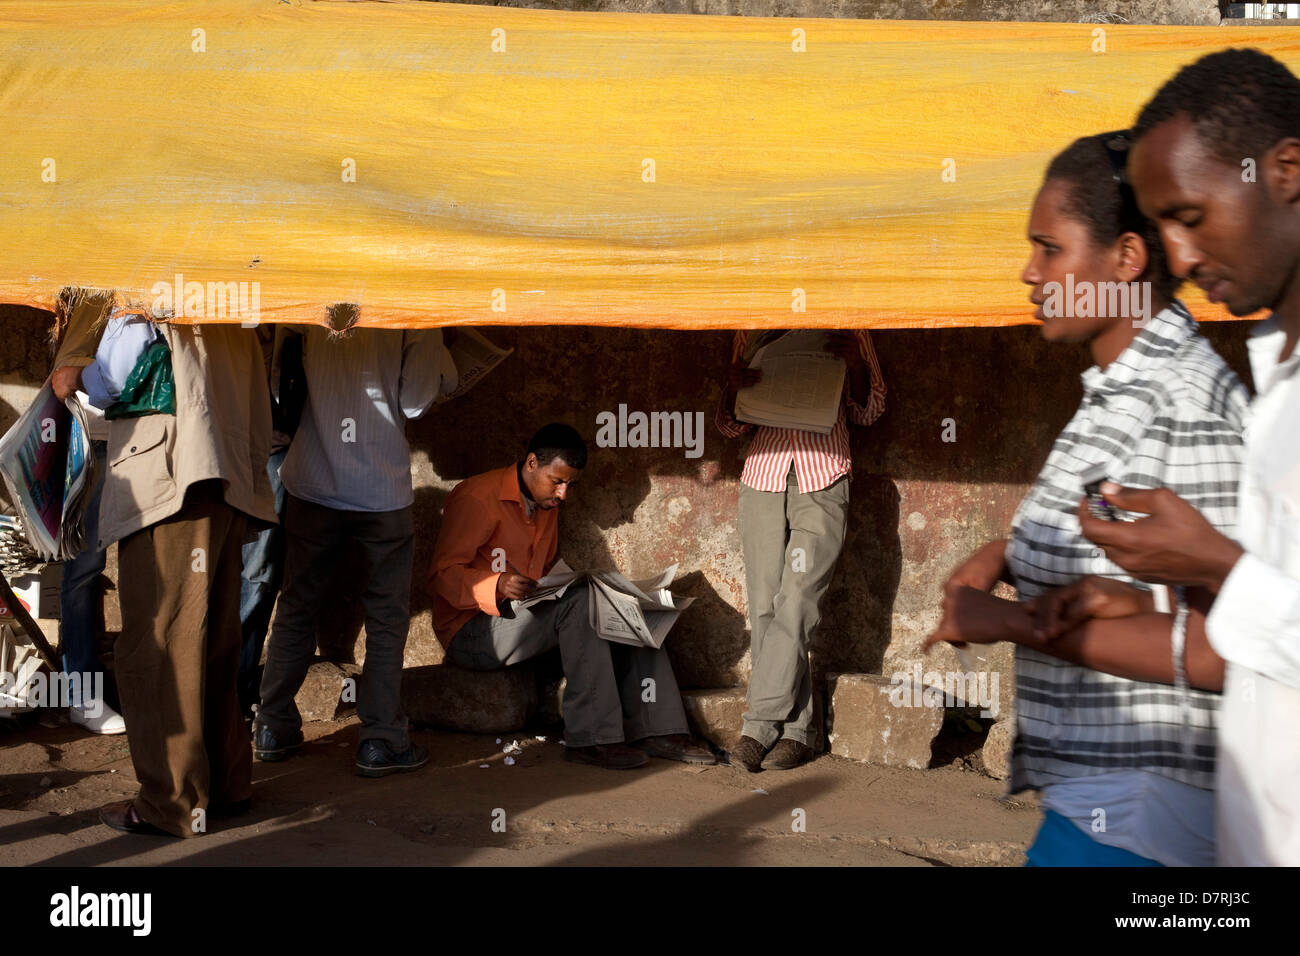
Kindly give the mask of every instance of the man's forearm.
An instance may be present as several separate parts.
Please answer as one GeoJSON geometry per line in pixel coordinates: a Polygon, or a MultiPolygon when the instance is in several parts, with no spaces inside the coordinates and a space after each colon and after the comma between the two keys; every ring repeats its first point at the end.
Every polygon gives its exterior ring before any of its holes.
{"type": "Polygon", "coordinates": [[[866,406],[870,398],[870,384],[867,369],[864,362],[848,363],[847,373],[849,385],[849,393],[855,402],[864,407],[866,406]]]}

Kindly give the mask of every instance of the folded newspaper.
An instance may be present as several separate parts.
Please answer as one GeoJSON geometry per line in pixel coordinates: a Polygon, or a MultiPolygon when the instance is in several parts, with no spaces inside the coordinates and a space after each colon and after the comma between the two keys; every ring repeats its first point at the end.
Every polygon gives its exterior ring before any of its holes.
{"type": "Polygon", "coordinates": [[[456,327],[456,333],[447,347],[458,373],[458,384],[455,390],[442,401],[449,401],[464,394],[512,353],[514,349],[500,349],[472,327],[456,327]]]}
{"type": "Polygon", "coordinates": [[[0,440],[0,469],[22,529],[31,547],[44,562],[74,558],[84,547],[84,512],[95,482],[95,462],[84,409],[74,394],[65,402],[58,400],[48,379],[26,411],[0,440]]]}
{"type": "Polygon", "coordinates": [[[560,558],[527,598],[511,602],[512,609],[529,608],[546,601],[557,600],[576,582],[587,581],[590,590],[589,623],[596,634],[604,640],[636,646],[660,648],[681,613],[693,603],[694,598],[674,595],[667,589],[676,575],[678,565],[674,564],[652,578],[634,582],[615,571],[574,571],[560,558]]]}
{"type": "Polygon", "coordinates": [[[838,418],[846,372],[845,361],[827,351],[827,333],[823,330],[797,330],[785,334],[757,349],[750,361],[749,367],[763,370],[758,384],[738,390],[735,402],[735,415],[738,420],[766,426],[798,429],[828,435],[838,418]]]}

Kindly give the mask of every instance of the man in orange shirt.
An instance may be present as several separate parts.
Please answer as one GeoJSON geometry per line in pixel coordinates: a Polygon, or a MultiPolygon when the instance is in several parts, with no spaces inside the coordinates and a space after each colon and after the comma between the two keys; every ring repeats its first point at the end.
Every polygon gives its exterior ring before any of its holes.
{"type": "Polygon", "coordinates": [[[682,702],[668,656],[660,649],[610,643],[599,638],[589,624],[589,591],[585,582],[576,582],[559,598],[526,608],[512,607],[511,602],[525,598],[555,561],[558,538],[558,509],[586,465],[587,447],[577,431],[564,424],[549,424],[534,434],[523,461],[466,479],[448,497],[429,575],[434,627],[451,663],[467,669],[486,670],[513,665],[559,646],[567,683],[563,701],[567,759],[613,769],[627,769],[644,765],[650,756],[704,764],[716,763],[713,754],[689,736],[682,702]]]}

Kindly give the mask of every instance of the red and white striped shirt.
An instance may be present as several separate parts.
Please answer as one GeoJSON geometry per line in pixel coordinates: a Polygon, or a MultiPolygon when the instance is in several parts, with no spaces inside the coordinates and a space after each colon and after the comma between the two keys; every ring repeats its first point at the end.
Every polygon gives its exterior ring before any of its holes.
{"type": "MultiPolygon", "coordinates": [[[[737,437],[753,430],[757,432],[748,448],[741,483],[757,491],[785,492],[790,467],[793,462],[800,492],[807,493],[824,489],[852,470],[846,419],[860,426],[871,425],[884,411],[886,390],[876,354],[867,330],[855,330],[859,348],[870,374],[870,395],[865,408],[853,400],[847,375],[837,421],[828,435],[810,431],[764,426],[738,421],[727,406],[726,388],[715,418],[717,429],[726,437],[737,437]]],[[[737,331],[733,348],[732,363],[741,361],[746,354],[751,337],[759,332],[737,331]]]]}

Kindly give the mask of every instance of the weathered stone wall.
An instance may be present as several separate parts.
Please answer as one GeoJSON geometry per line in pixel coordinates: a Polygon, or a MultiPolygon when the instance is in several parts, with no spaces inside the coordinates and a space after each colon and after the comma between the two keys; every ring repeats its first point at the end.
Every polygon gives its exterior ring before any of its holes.
{"type": "MultiPolygon", "coordinates": [[[[552,328],[492,329],[487,334],[517,350],[480,388],[435,410],[411,429],[417,490],[417,585],[429,560],[445,495],[458,479],[515,460],[536,426],[555,419],[573,424],[592,444],[591,461],[561,515],[562,552],[571,565],[617,566],[638,575],[680,561],[679,589],[698,598],[667,643],[682,685],[703,688],[743,684],[748,675],[744,566],[736,520],[738,481],[747,439],[726,440],[711,426],[731,345],[728,333],[552,328]],[[703,412],[706,428],[703,457],[688,460],[682,449],[596,448],[597,415],[625,403],[629,410],[703,412]]],[[[981,543],[1005,534],[1015,507],[1082,394],[1078,375],[1088,364],[1083,347],[1048,345],[1034,326],[1002,329],[874,332],[873,336],[890,391],[886,413],[873,427],[851,430],[855,465],[848,536],[815,644],[819,662],[828,671],[891,673],[919,661],[916,646],[937,621],[939,588],[953,566],[981,543]],[[955,419],[957,441],[943,442],[943,419],[955,419]]],[[[428,599],[421,591],[415,599],[410,663],[434,663],[440,657],[428,623],[428,599]]],[[[1209,335],[1244,374],[1244,322],[1207,324],[1209,335]]]]}

